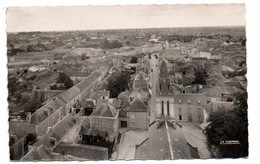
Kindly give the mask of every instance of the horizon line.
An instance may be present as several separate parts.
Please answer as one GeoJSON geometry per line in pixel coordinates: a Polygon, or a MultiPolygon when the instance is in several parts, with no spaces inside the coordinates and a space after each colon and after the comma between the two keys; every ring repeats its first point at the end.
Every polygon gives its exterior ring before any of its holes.
{"type": "Polygon", "coordinates": [[[35,32],[63,32],[80,31],[101,31],[118,30],[133,30],[150,29],[162,29],[179,28],[212,28],[217,27],[222,28],[226,27],[224,28],[230,27],[228,28],[237,27],[241,27],[245,28],[247,26],[245,25],[218,25],[214,26],[184,26],[168,27],[154,27],[134,28],[121,28],[105,29],[85,29],[65,30],[40,30],[24,31],[6,31],[7,35],[9,33],[17,33],[28,32],[26,33],[35,32]]]}

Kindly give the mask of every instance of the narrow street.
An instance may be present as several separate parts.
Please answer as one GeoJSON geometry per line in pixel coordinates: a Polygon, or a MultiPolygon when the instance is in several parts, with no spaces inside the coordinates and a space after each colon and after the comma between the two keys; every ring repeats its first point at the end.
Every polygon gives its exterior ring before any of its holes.
{"type": "Polygon", "coordinates": [[[150,66],[150,82],[152,86],[152,95],[149,103],[150,107],[151,116],[150,117],[150,123],[154,122],[155,121],[156,109],[155,110],[156,106],[156,85],[158,77],[158,59],[153,55],[151,55],[150,66]]]}

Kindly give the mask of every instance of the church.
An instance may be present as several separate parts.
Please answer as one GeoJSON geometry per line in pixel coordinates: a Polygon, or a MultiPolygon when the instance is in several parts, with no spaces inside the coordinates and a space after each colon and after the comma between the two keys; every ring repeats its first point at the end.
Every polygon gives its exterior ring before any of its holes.
{"type": "Polygon", "coordinates": [[[207,104],[207,97],[203,94],[181,93],[179,89],[175,87],[174,83],[171,79],[169,73],[169,69],[171,65],[163,56],[159,64],[159,75],[158,80],[156,86],[156,112],[156,119],[161,120],[165,119],[174,120],[180,123],[202,123],[204,120],[204,115],[205,107],[207,104]]]}

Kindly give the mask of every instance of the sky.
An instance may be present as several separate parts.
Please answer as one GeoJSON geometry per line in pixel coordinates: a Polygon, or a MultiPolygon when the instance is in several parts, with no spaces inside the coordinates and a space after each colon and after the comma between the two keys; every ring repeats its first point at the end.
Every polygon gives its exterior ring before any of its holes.
{"type": "Polygon", "coordinates": [[[218,26],[246,26],[245,15],[245,4],[215,4],[205,5],[198,4],[196,5],[162,5],[120,6],[86,6],[64,7],[13,7],[7,8],[6,15],[6,28],[7,32],[34,31],[56,31],[79,30],[113,29],[138,28],[149,28],[172,27],[185,27],[218,26]]]}

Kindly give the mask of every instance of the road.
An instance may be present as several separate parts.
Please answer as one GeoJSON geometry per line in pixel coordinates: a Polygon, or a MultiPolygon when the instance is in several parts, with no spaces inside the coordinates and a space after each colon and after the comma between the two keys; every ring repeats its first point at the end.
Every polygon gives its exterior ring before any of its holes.
{"type": "Polygon", "coordinates": [[[156,111],[155,107],[156,109],[156,84],[158,80],[158,72],[159,74],[158,67],[158,59],[156,59],[154,55],[151,55],[150,65],[150,69],[154,71],[151,71],[150,74],[150,82],[152,85],[152,95],[149,103],[150,107],[151,116],[150,119],[150,123],[152,123],[155,119],[156,111]]]}

